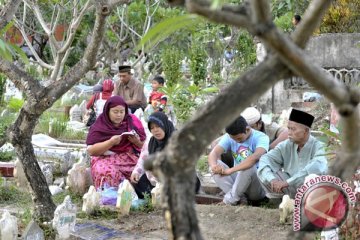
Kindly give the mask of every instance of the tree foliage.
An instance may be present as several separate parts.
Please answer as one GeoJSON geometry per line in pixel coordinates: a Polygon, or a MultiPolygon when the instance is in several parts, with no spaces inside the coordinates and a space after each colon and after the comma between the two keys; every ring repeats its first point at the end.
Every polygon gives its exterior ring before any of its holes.
{"type": "Polygon", "coordinates": [[[204,83],[206,75],[206,65],[207,61],[206,60],[207,56],[204,48],[200,41],[195,40],[191,42],[190,51],[190,70],[194,84],[198,86],[204,83]]]}
{"type": "Polygon", "coordinates": [[[360,32],[360,0],[335,0],[330,8],[328,12],[324,17],[323,21],[320,27],[320,33],[347,33],[360,32]]]}
{"type": "Polygon", "coordinates": [[[271,8],[272,10],[272,14],[274,18],[280,17],[290,12],[294,14],[297,14],[302,15],[309,4],[310,0],[272,0],[271,8]]]}
{"type": "Polygon", "coordinates": [[[181,50],[174,46],[169,46],[165,48],[164,48],[161,55],[162,57],[162,68],[165,74],[166,79],[166,83],[168,86],[172,86],[177,84],[181,79],[182,78],[181,65],[181,61],[183,58],[183,54],[181,50]]]}

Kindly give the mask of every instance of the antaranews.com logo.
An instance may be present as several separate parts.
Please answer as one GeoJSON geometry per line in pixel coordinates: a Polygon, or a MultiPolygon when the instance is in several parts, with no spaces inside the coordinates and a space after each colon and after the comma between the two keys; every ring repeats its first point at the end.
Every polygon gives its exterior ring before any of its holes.
{"type": "Polygon", "coordinates": [[[353,203],[356,201],[356,195],[348,185],[348,184],[337,177],[328,175],[323,175],[312,178],[299,187],[295,196],[295,203],[293,217],[293,231],[308,231],[332,229],[341,225],[346,218],[349,207],[349,201],[353,203]]]}

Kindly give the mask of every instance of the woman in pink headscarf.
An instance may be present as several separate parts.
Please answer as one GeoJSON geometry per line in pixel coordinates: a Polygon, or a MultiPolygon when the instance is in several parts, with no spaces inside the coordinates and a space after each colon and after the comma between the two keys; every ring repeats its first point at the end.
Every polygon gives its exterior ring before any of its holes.
{"type": "Polygon", "coordinates": [[[117,187],[125,178],[130,179],[131,174],[138,160],[139,153],[146,137],[144,129],[139,119],[134,115],[128,113],[128,107],[123,98],[119,96],[112,96],[106,102],[103,113],[99,116],[94,124],[90,127],[86,142],[88,146],[87,150],[91,157],[91,172],[94,184],[96,189],[105,185],[117,187]],[[122,133],[134,131],[134,135],[124,135],[120,136],[122,133]]]}

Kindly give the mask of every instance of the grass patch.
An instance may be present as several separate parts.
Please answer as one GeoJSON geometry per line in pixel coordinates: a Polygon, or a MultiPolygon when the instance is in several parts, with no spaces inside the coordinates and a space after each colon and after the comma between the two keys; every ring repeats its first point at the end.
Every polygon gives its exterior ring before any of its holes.
{"type": "Polygon", "coordinates": [[[197,162],[196,169],[201,172],[204,173],[206,172],[207,173],[209,168],[208,161],[208,156],[204,155],[203,154],[197,162]]]}
{"type": "Polygon", "coordinates": [[[77,140],[82,140],[86,139],[87,133],[87,131],[75,131],[72,129],[67,128],[67,124],[69,120],[66,118],[63,112],[55,111],[51,110],[47,110],[42,114],[36,127],[34,131],[35,133],[39,133],[50,134],[48,135],[54,138],[64,139],[77,140]]]}
{"type": "Polygon", "coordinates": [[[15,156],[16,156],[14,151],[0,151],[0,161],[7,162],[9,162],[13,160],[15,156]]]}
{"type": "Polygon", "coordinates": [[[55,204],[58,205],[62,203],[63,203],[64,199],[67,195],[69,195],[73,204],[80,205],[82,204],[82,196],[71,192],[67,190],[66,190],[61,193],[57,194],[54,196],[52,196],[52,198],[55,204]]]}
{"type": "Polygon", "coordinates": [[[77,218],[84,219],[114,219],[118,218],[118,213],[115,208],[113,209],[111,209],[107,207],[101,207],[94,209],[94,211],[90,214],[88,214],[84,212],[78,212],[77,214],[77,218]]]}
{"type": "Polygon", "coordinates": [[[0,180],[0,203],[16,205],[21,206],[27,206],[32,203],[30,193],[23,191],[20,190],[10,182],[5,183],[3,179],[1,177],[0,180]]]}
{"type": "Polygon", "coordinates": [[[147,193],[144,193],[144,203],[139,205],[139,206],[135,208],[131,208],[131,211],[138,212],[143,212],[148,213],[154,211],[154,206],[152,204],[151,195],[147,193]]]}
{"type": "Polygon", "coordinates": [[[20,226],[18,226],[22,229],[25,229],[28,224],[29,224],[32,219],[32,215],[33,213],[31,209],[29,208],[31,207],[26,207],[28,208],[25,208],[23,213],[18,215],[20,215],[20,226]]]}

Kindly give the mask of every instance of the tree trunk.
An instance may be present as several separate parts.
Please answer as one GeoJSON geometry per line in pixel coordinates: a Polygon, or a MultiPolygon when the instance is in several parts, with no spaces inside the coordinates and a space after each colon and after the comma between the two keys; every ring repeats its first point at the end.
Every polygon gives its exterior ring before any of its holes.
{"type": "Polygon", "coordinates": [[[48,221],[52,220],[56,206],[52,200],[50,192],[44,175],[43,175],[35,156],[33,147],[31,142],[32,138],[33,130],[35,127],[39,117],[38,115],[30,114],[23,108],[20,112],[15,124],[10,128],[9,135],[10,135],[9,139],[15,149],[17,155],[22,164],[26,176],[33,192],[33,200],[35,205],[34,210],[35,218],[41,221],[48,221]]]}
{"type": "Polygon", "coordinates": [[[29,136],[22,136],[20,142],[19,140],[18,145],[14,145],[16,153],[18,157],[21,161],[26,176],[30,183],[32,189],[34,206],[34,216],[36,220],[43,221],[49,221],[53,219],[54,213],[56,206],[52,200],[51,194],[48,187],[45,177],[42,173],[36,158],[34,154],[34,150],[31,141],[31,135],[29,136]]]}
{"type": "MultiPolygon", "coordinates": [[[[52,202],[51,194],[47,185],[45,177],[42,173],[35,156],[31,141],[33,132],[38,121],[42,113],[53,105],[56,100],[58,99],[81,79],[89,69],[90,69],[96,64],[97,52],[101,44],[105,29],[105,20],[115,5],[109,5],[109,0],[99,0],[94,3],[96,7],[96,17],[91,40],[86,49],[83,58],[62,77],[51,82],[45,86],[14,64],[5,60],[0,55],[0,71],[12,80],[16,87],[25,94],[27,98],[17,117],[16,121],[8,130],[8,135],[7,140],[14,146],[16,153],[24,168],[25,174],[34,193],[35,215],[39,221],[48,221],[52,219],[56,205],[52,202]]],[[[0,25],[3,24],[0,18],[0,25]]],[[[119,5],[122,1],[117,2],[119,5]]]]}
{"type": "Polygon", "coordinates": [[[249,71],[232,83],[214,99],[209,102],[204,108],[198,110],[197,115],[179,131],[174,133],[168,143],[164,151],[155,155],[150,156],[148,161],[145,161],[145,168],[152,170],[163,184],[165,217],[172,234],[173,239],[202,239],[197,223],[194,205],[195,173],[194,171],[196,163],[205,148],[225,126],[233,121],[240,113],[243,109],[280,79],[287,77],[290,73],[277,57],[270,56],[267,60],[261,63],[255,68],[249,71]]]}

